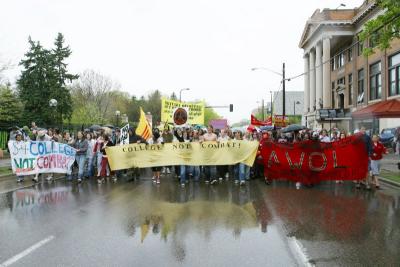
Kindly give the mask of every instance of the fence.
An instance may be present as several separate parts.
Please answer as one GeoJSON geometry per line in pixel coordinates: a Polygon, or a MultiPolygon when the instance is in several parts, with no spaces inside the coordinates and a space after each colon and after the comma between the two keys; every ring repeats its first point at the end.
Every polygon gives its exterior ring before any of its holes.
{"type": "Polygon", "coordinates": [[[0,148],[4,150],[7,148],[8,134],[8,132],[4,131],[0,131],[0,148]]]}

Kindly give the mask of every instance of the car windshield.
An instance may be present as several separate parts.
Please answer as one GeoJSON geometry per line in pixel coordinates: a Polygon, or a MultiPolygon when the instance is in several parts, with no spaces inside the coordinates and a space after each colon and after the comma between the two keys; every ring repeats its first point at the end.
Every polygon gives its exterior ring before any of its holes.
{"type": "Polygon", "coordinates": [[[382,134],[394,134],[394,129],[386,129],[382,131],[382,134]]]}

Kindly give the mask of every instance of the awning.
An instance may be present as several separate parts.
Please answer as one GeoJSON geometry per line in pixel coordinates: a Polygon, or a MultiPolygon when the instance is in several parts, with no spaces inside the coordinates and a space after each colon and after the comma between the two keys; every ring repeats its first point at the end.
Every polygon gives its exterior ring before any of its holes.
{"type": "Polygon", "coordinates": [[[352,116],[354,119],[358,119],[381,118],[400,118],[400,99],[391,99],[393,100],[382,101],[378,103],[370,105],[362,109],[352,112],[352,116]]]}

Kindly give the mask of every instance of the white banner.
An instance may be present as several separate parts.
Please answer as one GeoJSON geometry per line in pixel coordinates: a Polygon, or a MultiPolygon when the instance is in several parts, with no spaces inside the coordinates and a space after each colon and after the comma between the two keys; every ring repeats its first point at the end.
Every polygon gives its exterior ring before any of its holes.
{"type": "Polygon", "coordinates": [[[30,175],[38,173],[66,173],[71,168],[74,161],[76,152],[74,148],[68,145],[52,141],[31,141],[27,142],[19,141],[9,141],[8,145],[10,152],[13,173],[19,175],[30,175]]]}
{"type": "Polygon", "coordinates": [[[126,125],[120,129],[121,133],[120,140],[121,138],[120,144],[122,145],[129,144],[129,132],[128,134],[129,128],[129,124],[126,125]]]}

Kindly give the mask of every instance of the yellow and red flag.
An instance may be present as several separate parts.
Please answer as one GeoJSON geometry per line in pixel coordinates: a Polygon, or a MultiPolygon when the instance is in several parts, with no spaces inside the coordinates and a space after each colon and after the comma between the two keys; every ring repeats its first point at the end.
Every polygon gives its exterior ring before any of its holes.
{"type": "Polygon", "coordinates": [[[152,130],[147,120],[144,112],[142,108],[140,108],[140,118],[138,126],[136,130],[136,134],[147,140],[152,137],[152,130]]]}

